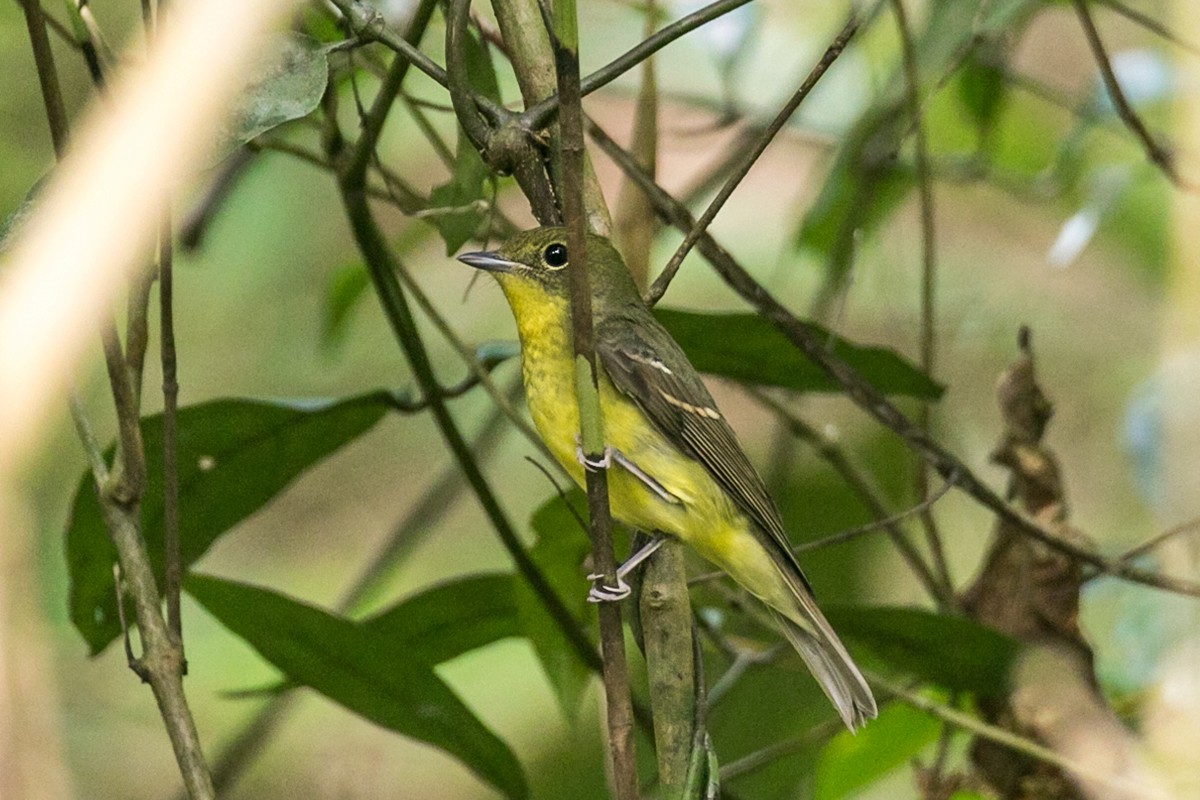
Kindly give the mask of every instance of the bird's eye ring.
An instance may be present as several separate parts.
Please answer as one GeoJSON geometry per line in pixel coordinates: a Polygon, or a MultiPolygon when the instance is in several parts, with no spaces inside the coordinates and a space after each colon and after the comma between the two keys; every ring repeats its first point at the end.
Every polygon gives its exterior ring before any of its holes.
{"type": "Polygon", "coordinates": [[[561,243],[553,243],[545,248],[542,255],[545,263],[548,267],[555,269],[560,269],[566,265],[568,261],[568,252],[566,246],[561,243]]]}

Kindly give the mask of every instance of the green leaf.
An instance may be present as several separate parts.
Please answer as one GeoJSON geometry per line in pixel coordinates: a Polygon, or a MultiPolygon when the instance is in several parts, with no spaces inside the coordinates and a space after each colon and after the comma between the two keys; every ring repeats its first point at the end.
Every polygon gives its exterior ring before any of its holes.
{"type": "Polygon", "coordinates": [[[431,665],[435,665],[500,639],[520,635],[514,576],[507,574],[471,575],[448,581],[421,592],[362,622],[361,626],[368,634],[387,642],[413,660],[431,665]]]}
{"type": "Polygon", "coordinates": [[[889,670],[906,672],[952,691],[967,691],[983,697],[1003,696],[1007,690],[1011,667],[1020,651],[1019,642],[965,618],[945,615],[911,608],[830,606],[825,612],[833,627],[846,639],[859,645],[889,670]]]}
{"type": "Polygon", "coordinates": [[[816,766],[814,800],[839,800],[872,783],[898,767],[906,766],[922,749],[937,738],[941,726],[937,720],[924,713],[900,704],[892,704],[882,710],[878,717],[856,733],[844,730],[833,737],[823,749],[816,766]]]}
{"type": "Polygon", "coordinates": [[[351,313],[358,305],[370,286],[369,274],[362,263],[356,262],[339,267],[329,276],[324,300],[320,338],[323,346],[330,348],[336,348],[345,338],[351,313]]]}
{"type": "MultiPolygon", "coordinates": [[[[262,507],[306,469],[373,427],[391,407],[391,398],[386,392],[376,392],[341,401],[271,402],[221,399],[181,409],[177,416],[180,496],[179,530],[183,565],[196,562],[219,536],[262,507]]],[[[95,655],[120,634],[111,566],[117,559],[103,522],[90,474],[83,475],[76,492],[66,532],[66,552],[70,582],[69,601],[71,619],[95,655]]],[[[162,503],[162,419],[158,415],[142,420],[142,434],[146,454],[147,484],[142,507],[142,533],[156,574],[162,575],[163,508],[162,503]]]]}
{"type": "Polygon", "coordinates": [[[1006,47],[1004,43],[993,40],[978,49],[972,51],[962,65],[956,88],[960,102],[980,131],[985,132],[992,129],[1006,94],[1006,86],[1004,73],[1006,66],[1006,47]]]}
{"type": "MultiPolygon", "coordinates": [[[[697,370],[754,385],[773,386],[800,391],[828,392],[839,391],[840,387],[797,349],[768,321],[749,313],[708,314],[656,308],[655,315],[682,347],[697,370]]],[[[854,368],[878,390],[887,394],[936,399],[942,395],[943,388],[894,351],[885,348],[860,346],[845,341],[814,324],[806,323],[818,336],[833,342],[832,353],[854,368]]]]}
{"type": "Polygon", "coordinates": [[[498,103],[503,103],[490,49],[479,37],[475,30],[468,27],[462,43],[462,51],[467,70],[468,83],[474,91],[498,103]]]}
{"type": "MultiPolygon", "coordinates": [[[[827,270],[826,294],[842,285],[853,261],[856,241],[862,232],[870,232],[891,214],[913,184],[911,169],[898,161],[899,151],[910,130],[906,80],[898,59],[887,87],[845,134],[835,164],[796,236],[796,246],[823,255],[827,270]]],[[[918,73],[926,85],[936,85],[976,51],[1001,38],[1016,36],[1030,17],[1044,5],[1044,0],[998,0],[981,9],[978,3],[966,3],[959,0],[937,0],[932,3],[924,25],[914,36],[918,73]]]]}
{"type": "Polygon", "coordinates": [[[405,649],[388,645],[389,640],[367,626],[361,626],[266,589],[192,574],[186,581],[187,591],[227,628],[246,641],[291,681],[309,687],[376,724],[437,747],[458,758],[476,774],[510,798],[527,798],[529,793],[521,766],[507,745],[484,725],[424,662],[406,656],[405,649]]]}
{"type": "MultiPolygon", "coordinates": [[[[586,533],[561,497],[556,496],[539,507],[533,515],[531,524],[538,537],[529,554],[577,621],[589,619],[586,597],[589,587],[582,572],[582,565],[591,548],[586,533]]],[[[591,672],[568,643],[561,631],[527,583],[521,580],[516,593],[521,629],[532,645],[566,715],[573,720],[578,711],[583,692],[591,679],[591,672]]],[[[586,508],[586,500],[577,488],[567,492],[568,501],[577,509],[586,508]]]]}
{"type": "Polygon", "coordinates": [[[264,48],[267,54],[251,71],[251,79],[243,91],[220,137],[219,156],[286,122],[306,116],[316,108],[324,92],[328,77],[327,47],[306,36],[292,33],[276,37],[271,46],[264,48]]]}

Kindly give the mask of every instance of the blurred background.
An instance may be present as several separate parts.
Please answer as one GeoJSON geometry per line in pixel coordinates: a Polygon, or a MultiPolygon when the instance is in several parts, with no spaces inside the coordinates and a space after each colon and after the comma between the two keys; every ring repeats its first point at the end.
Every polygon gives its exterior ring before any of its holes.
{"type": "MultiPolygon", "coordinates": [[[[1004,69],[1005,93],[984,141],[971,123],[959,78],[931,91],[923,112],[934,162],[938,269],[935,377],[949,388],[932,413],[936,436],[999,489],[1007,476],[987,459],[1001,432],[993,385],[1015,356],[1018,326],[1031,327],[1041,381],[1056,411],[1046,440],[1061,458],[1073,523],[1113,555],[1200,514],[1199,299],[1196,189],[1179,190],[1153,165],[1113,111],[1071,5],[1048,3],[1033,18],[1004,69]]],[[[358,259],[331,176],[286,155],[267,151],[253,160],[195,251],[179,253],[175,281],[181,407],[214,398],[336,398],[414,383],[371,295],[331,318],[332,296],[358,259]]],[[[832,295],[826,258],[796,243],[843,137],[894,79],[900,49],[886,12],[857,38],[733,196],[712,231],[780,300],[856,341],[890,347],[917,359],[922,236],[914,193],[854,241],[853,269],[832,295]]],[[[0,645],[42,654],[46,670],[25,679],[20,696],[37,709],[47,740],[44,774],[69,797],[164,798],[179,780],[151,695],[129,671],[119,645],[92,659],[67,617],[63,530],[86,464],[64,404],[23,484],[34,513],[28,550],[1,563],[0,581],[29,587],[18,637],[0,645]]],[[[197,569],[273,588],[330,608],[451,460],[426,415],[391,416],[304,475],[267,507],[220,539],[197,569]]],[[[846,4],[765,0],[669,46],[656,59],[661,95],[659,178],[669,190],[682,190],[735,140],[740,126],[721,124],[726,109],[753,120],[770,118],[842,25],[846,4]]],[[[1200,746],[1200,631],[1196,602],[1110,579],[1089,583],[1081,611],[1104,691],[1145,740],[1151,757],[1186,798],[1200,789],[1194,754],[1200,746]]],[[[296,710],[228,796],[232,798],[487,798],[495,795],[452,758],[376,727],[314,694],[302,692],[296,710]]],[[[566,718],[527,642],[507,639],[442,665],[437,672],[522,758],[537,797],[605,797],[596,686],[591,686],[578,720],[566,718]]],[[[1143,119],[1173,147],[1184,180],[1200,185],[1200,25],[1189,2],[1129,0],[1128,9],[1164,24],[1183,44],[1173,43],[1106,1],[1091,5],[1119,78],[1143,119]]],[[[714,393],[782,504],[794,540],[805,541],[869,521],[857,500],[809,449],[782,445],[773,419],[736,387],[713,382],[714,393]]],[[[272,684],[278,676],[253,651],[185,598],[189,693],[204,743],[214,751],[253,714],[263,699],[236,695],[272,684]]],[[[14,210],[54,161],[29,46],[17,3],[0,4],[0,213],[14,210]]],[[[468,343],[514,338],[510,316],[496,287],[451,259],[432,225],[384,213],[384,220],[407,268],[468,343]]],[[[472,495],[462,490],[437,521],[408,541],[400,566],[364,611],[380,608],[441,579],[510,565],[472,495]]],[[[709,721],[720,753],[729,761],[810,722],[817,698],[801,672],[765,671],[748,676],[709,721]]],[[[824,603],[928,603],[883,537],[807,554],[803,561],[824,603]]],[[[786,401],[839,441],[899,511],[911,502],[914,460],[895,438],[837,396],[801,396],[786,401]]],[[[482,462],[512,519],[521,523],[553,493],[527,442],[508,430],[482,462]]],[[[967,498],[952,492],[935,507],[956,582],[965,586],[978,568],[994,520],[967,498]]],[[[585,74],[639,41],[644,17],[636,3],[582,3],[585,74]]],[[[446,181],[447,172],[411,124],[387,127],[380,155],[425,191],[446,181]]],[[[747,310],[701,259],[687,260],[663,304],[697,310],[747,310]]],[[[815,750],[803,750],[730,786],[744,797],[808,797],[815,750]]],[[[141,34],[138,3],[98,0],[90,5],[116,52],[135,59],[141,34]]],[[[111,402],[98,346],[78,372],[77,383],[102,441],[112,439],[111,402]]],[[[627,141],[636,86],[630,75],[584,103],[607,131],[627,141]]],[[[85,114],[93,92],[80,56],[56,41],[59,70],[72,116],[85,114]]],[[[1146,565],[1197,575],[1195,536],[1166,544],[1146,565]]],[[[492,404],[478,389],[451,402],[468,433],[483,426],[492,404]]],[[[451,346],[429,326],[426,339],[443,383],[465,374],[451,346]]],[[[860,790],[864,797],[917,797],[908,768],[860,790]]],[[[608,199],[615,202],[621,175],[601,154],[592,154],[608,199]]],[[[656,238],[652,270],[665,262],[681,237],[670,231],[656,238]]],[[[151,360],[146,379],[148,412],[160,408],[158,364],[151,360]]],[[[216,167],[176,201],[182,217],[203,193],[216,167]]],[[[532,219],[511,185],[499,200],[519,221],[532,219]]],[[[425,50],[441,60],[442,19],[435,15],[425,50]]],[[[411,78],[412,91],[440,103],[444,96],[423,76],[411,78]]],[[[434,110],[429,118],[453,142],[454,117],[434,110]]],[[[297,122],[281,138],[312,143],[315,131],[297,122]]],[[[503,97],[520,100],[510,73],[501,68],[503,97]]],[[[494,373],[505,386],[519,377],[512,360],[494,373]]],[[[928,5],[908,3],[918,26],[928,5]]]]}

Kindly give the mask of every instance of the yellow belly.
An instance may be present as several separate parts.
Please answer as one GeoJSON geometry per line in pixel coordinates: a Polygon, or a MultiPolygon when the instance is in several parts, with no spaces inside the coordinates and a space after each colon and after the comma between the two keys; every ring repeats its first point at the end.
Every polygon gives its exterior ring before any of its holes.
{"type": "MultiPolygon", "coordinates": [[[[614,518],[629,527],[676,536],[727,573],[764,602],[787,613],[796,605],[793,594],[765,547],[753,535],[751,524],[704,467],[675,447],[601,371],[599,389],[605,444],[616,449],[669,492],[678,502],[665,500],[637,476],[616,464],[608,470],[610,506],[614,518]]],[[[564,312],[554,301],[540,305],[538,313],[517,315],[522,344],[522,368],[528,404],[534,424],[555,457],[578,484],[584,485],[584,471],[576,456],[580,425],[574,385],[573,355],[559,314],[564,312]]],[[[513,305],[530,299],[519,296],[519,287],[504,287],[513,305]]]]}

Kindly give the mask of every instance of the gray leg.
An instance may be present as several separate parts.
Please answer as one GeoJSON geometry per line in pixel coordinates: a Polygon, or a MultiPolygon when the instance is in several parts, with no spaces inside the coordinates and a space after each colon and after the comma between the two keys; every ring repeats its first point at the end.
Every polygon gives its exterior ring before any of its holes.
{"type": "MultiPolygon", "coordinates": [[[[591,587],[588,596],[588,601],[594,603],[616,601],[622,600],[631,593],[631,589],[624,580],[625,576],[647,559],[662,545],[665,540],[661,534],[654,534],[648,542],[618,567],[616,571],[617,585],[613,587],[600,585],[591,587]]],[[[595,573],[588,576],[588,580],[599,581],[605,578],[603,574],[595,573]]]]}

